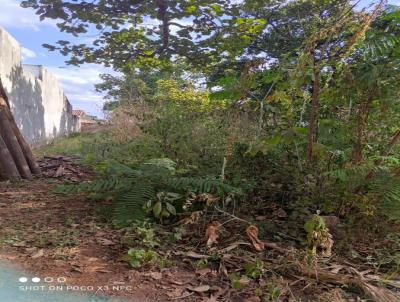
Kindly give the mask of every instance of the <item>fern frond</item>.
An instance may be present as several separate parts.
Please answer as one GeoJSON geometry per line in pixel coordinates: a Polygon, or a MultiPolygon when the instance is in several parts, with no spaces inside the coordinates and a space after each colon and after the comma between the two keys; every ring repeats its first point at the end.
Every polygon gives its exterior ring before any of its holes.
{"type": "Polygon", "coordinates": [[[108,192],[122,188],[128,185],[132,182],[128,179],[122,179],[115,177],[110,177],[108,178],[100,179],[89,182],[85,182],[78,184],[68,183],[58,186],[54,191],[55,193],[64,194],[78,193],[87,192],[108,192]]]}
{"type": "Polygon", "coordinates": [[[365,59],[373,57],[380,57],[388,55],[392,52],[392,50],[400,46],[400,37],[390,36],[382,36],[380,37],[374,37],[374,39],[370,39],[364,44],[363,51],[364,57],[365,59]]]}
{"type": "Polygon", "coordinates": [[[364,165],[347,167],[326,172],[324,175],[343,182],[349,182],[347,181],[353,180],[353,181],[358,178],[364,178],[371,170],[371,165],[367,164],[364,165]]]}
{"type": "Polygon", "coordinates": [[[376,177],[369,185],[370,192],[378,196],[379,200],[378,207],[383,213],[391,219],[395,220],[400,221],[400,179],[394,177],[387,173],[382,173],[376,177]]]}
{"type": "Polygon", "coordinates": [[[146,214],[143,207],[146,202],[154,197],[156,193],[153,188],[151,184],[138,183],[130,188],[130,189],[119,193],[115,198],[114,210],[113,215],[113,224],[119,227],[127,226],[128,225],[136,220],[140,220],[144,219],[146,214]]]}
{"type": "Polygon", "coordinates": [[[168,186],[175,190],[182,191],[191,191],[198,194],[207,193],[218,193],[218,195],[222,195],[228,193],[232,193],[241,194],[240,190],[229,185],[223,182],[219,179],[211,178],[206,178],[184,177],[177,178],[173,178],[167,182],[168,186]]]}
{"type": "Polygon", "coordinates": [[[153,200],[158,192],[165,191],[178,193],[190,191],[198,194],[205,193],[214,193],[220,196],[230,193],[241,194],[240,190],[227,184],[219,179],[215,178],[207,178],[173,177],[176,169],[176,165],[172,160],[163,158],[164,159],[154,159],[141,164],[136,169],[120,163],[110,161],[99,165],[99,169],[106,177],[89,182],[78,184],[65,184],[55,189],[59,193],[67,194],[87,192],[94,193],[100,193],[107,192],[113,197],[114,203],[112,204],[113,218],[114,225],[121,227],[126,226],[136,220],[144,219],[146,214],[143,207],[149,200],[153,200]]]}

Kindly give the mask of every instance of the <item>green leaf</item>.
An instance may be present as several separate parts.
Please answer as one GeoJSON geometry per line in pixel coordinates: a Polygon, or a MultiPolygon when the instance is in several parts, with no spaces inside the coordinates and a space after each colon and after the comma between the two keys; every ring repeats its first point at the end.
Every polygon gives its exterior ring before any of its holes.
{"type": "Polygon", "coordinates": [[[211,4],[210,7],[212,8],[215,13],[220,14],[222,13],[222,11],[221,7],[217,4],[211,4]]]}
{"type": "Polygon", "coordinates": [[[170,213],[175,216],[176,215],[176,211],[175,207],[171,204],[167,202],[166,203],[166,208],[168,211],[170,213]]]}
{"type": "Polygon", "coordinates": [[[302,127],[294,127],[292,128],[295,133],[305,136],[308,132],[308,128],[302,127]]]}
{"type": "Polygon", "coordinates": [[[282,136],[280,135],[276,135],[272,137],[263,141],[263,145],[268,146],[275,146],[279,144],[282,138],[282,136]]]}
{"type": "Polygon", "coordinates": [[[163,209],[160,216],[163,217],[168,217],[172,214],[170,212],[165,209],[163,209]]]}
{"type": "Polygon", "coordinates": [[[129,260],[129,264],[134,268],[140,268],[141,266],[141,261],[136,259],[134,259],[130,261],[129,260]]]}
{"type": "Polygon", "coordinates": [[[264,25],[268,22],[264,19],[255,19],[255,23],[256,22],[262,25],[264,25]]]}
{"type": "Polygon", "coordinates": [[[188,13],[192,13],[196,12],[198,8],[196,7],[198,6],[192,5],[190,6],[189,6],[184,10],[188,13]]]}
{"type": "Polygon", "coordinates": [[[316,227],[316,225],[313,219],[306,221],[304,225],[304,228],[307,233],[310,233],[314,231],[316,227]]]}
{"type": "Polygon", "coordinates": [[[169,191],[166,195],[165,199],[170,201],[174,201],[178,200],[182,198],[182,195],[177,193],[170,192],[169,191]]]}
{"type": "Polygon", "coordinates": [[[154,206],[153,209],[153,213],[155,217],[159,218],[162,211],[162,204],[159,200],[154,206]]]}

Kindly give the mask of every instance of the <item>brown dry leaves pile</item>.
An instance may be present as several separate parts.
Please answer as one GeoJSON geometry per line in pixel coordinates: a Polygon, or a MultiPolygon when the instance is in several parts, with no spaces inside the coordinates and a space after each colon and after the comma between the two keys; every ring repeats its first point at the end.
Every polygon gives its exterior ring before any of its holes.
{"type": "MultiPolygon", "coordinates": [[[[213,245],[218,243],[218,240],[220,236],[220,230],[221,226],[222,226],[220,222],[216,220],[214,220],[207,226],[205,234],[206,241],[206,245],[207,247],[211,247],[213,245]]],[[[254,225],[251,225],[246,228],[246,234],[252,244],[252,245],[256,251],[263,251],[265,248],[265,243],[261,241],[258,237],[259,236],[259,232],[258,228],[254,225]]]]}
{"type": "Polygon", "coordinates": [[[211,247],[212,245],[217,243],[220,235],[220,231],[219,229],[221,226],[220,222],[216,220],[209,224],[206,230],[206,235],[207,244],[206,242],[207,247],[211,247]]]}
{"type": "Polygon", "coordinates": [[[265,249],[265,244],[258,238],[259,232],[258,228],[256,226],[252,225],[249,225],[246,230],[246,234],[253,246],[257,251],[261,251],[265,249]]]}

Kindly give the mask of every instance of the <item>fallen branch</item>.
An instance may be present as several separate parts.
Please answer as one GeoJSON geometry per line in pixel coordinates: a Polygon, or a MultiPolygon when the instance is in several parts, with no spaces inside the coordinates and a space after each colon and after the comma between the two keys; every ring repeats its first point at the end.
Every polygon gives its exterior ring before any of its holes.
{"type": "Polygon", "coordinates": [[[343,285],[354,285],[362,289],[365,293],[378,302],[396,302],[400,301],[400,295],[394,293],[388,289],[382,287],[378,287],[367,282],[377,282],[377,280],[367,280],[356,270],[353,268],[351,269],[357,272],[357,276],[350,276],[336,273],[328,272],[318,268],[311,268],[301,264],[302,263],[297,263],[297,268],[300,273],[308,277],[314,278],[318,281],[331,283],[343,285]]]}

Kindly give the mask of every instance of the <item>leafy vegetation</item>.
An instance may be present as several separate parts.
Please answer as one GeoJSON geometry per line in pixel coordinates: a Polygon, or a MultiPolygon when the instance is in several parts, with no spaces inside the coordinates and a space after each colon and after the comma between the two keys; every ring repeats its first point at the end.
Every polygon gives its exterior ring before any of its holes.
{"type": "Polygon", "coordinates": [[[144,265],[154,264],[157,258],[157,254],[153,251],[149,250],[138,249],[131,248],[128,252],[125,260],[134,268],[139,268],[143,266],[144,265]]]}
{"type": "MultiPolygon", "coordinates": [[[[112,198],[112,221],[117,228],[128,228],[140,221],[151,219],[153,223],[190,225],[202,221],[206,226],[207,248],[219,243],[224,225],[233,221],[253,227],[246,233],[256,251],[264,250],[264,244],[258,236],[293,241],[306,251],[307,265],[315,265],[320,258],[329,258],[336,252],[352,258],[359,232],[368,238],[382,238],[397,231],[400,219],[400,131],[396,122],[400,115],[398,83],[400,79],[400,9],[382,1],[368,10],[341,0],[313,1],[150,1],[124,5],[126,1],[108,1],[88,3],[60,1],[56,10],[48,1],[27,0],[22,5],[35,8],[42,18],[61,18],[59,28],[76,35],[88,32],[95,26],[102,33],[93,45],[73,45],[63,41],[49,48],[71,55],[69,63],[97,62],[112,66],[119,72],[118,76],[103,75],[97,89],[107,95],[105,109],[110,116],[108,133],[76,136],[48,147],[48,151],[60,151],[81,156],[97,173],[95,179],[79,184],[66,184],[56,188],[59,193],[94,193],[102,199],[112,198]],[[147,18],[159,20],[159,27],[144,29],[143,24],[147,18]],[[335,225],[328,223],[329,216],[341,221],[335,225]]],[[[252,281],[262,279],[266,269],[262,260],[258,259],[225,276],[233,288],[242,289],[252,281]]],[[[130,265],[140,267],[156,258],[150,250],[131,248],[128,252],[130,265]]],[[[398,250],[389,258],[385,249],[381,267],[392,275],[398,274],[398,250]]],[[[273,301],[278,301],[283,289],[271,281],[260,292],[273,301]]],[[[207,257],[196,262],[203,269],[211,264],[207,257]]],[[[389,240],[392,247],[399,241],[389,240]]]]}
{"type": "Polygon", "coordinates": [[[185,197],[191,194],[215,193],[218,196],[222,197],[228,194],[240,193],[239,190],[219,180],[203,178],[177,177],[176,172],[175,163],[168,159],[154,159],[143,163],[134,168],[114,161],[101,163],[97,168],[104,178],[76,185],[74,184],[67,184],[57,187],[56,192],[66,194],[77,192],[102,193],[104,198],[108,197],[112,197],[114,201],[114,224],[118,226],[127,226],[136,220],[144,218],[144,210],[162,222],[164,218],[168,218],[171,216],[176,216],[178,211],[183,209],[185,201],[185,197]]]}

